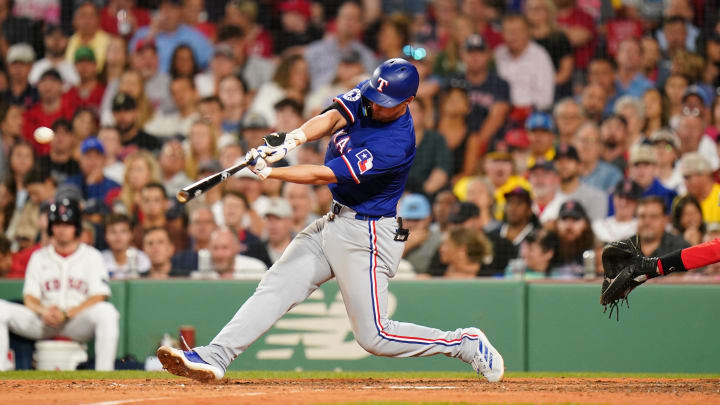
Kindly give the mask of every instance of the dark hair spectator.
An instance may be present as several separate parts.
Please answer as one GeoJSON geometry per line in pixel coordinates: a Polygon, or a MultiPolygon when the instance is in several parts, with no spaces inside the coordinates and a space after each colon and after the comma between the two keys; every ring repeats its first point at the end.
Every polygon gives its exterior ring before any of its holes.
{"type": "Polygon", "coordinates": [[[183,76],[193,78],[200,72],[199,68],[197,64],[193,50],[188,44],[181,44],[175,48],[172,54],[170,69],[170,74],[172,78],[177,78],[183,76]]]}
{"type": "Polygon", "coordinates": [[[673,229],[677,234],[682,236],[691,245],[696,245],[702,243],[707,229],[706,224],[703,220],[703,213],[702,208],[698,200],[694,197],[690,195],[677,198],[674,203],[671,215],[673,229]]]}
{"type": "Polygon", "coordinates": [[[486,276],[495,274],[493,270],[487,271],[486,266],[492,259],[492,245],[482,231],[465,228],[456,228],[450,230],[439,249],[440,255],[440,260],[448,266],[443,275],[446,278],[472,278],[478,276],[486,276]]]}

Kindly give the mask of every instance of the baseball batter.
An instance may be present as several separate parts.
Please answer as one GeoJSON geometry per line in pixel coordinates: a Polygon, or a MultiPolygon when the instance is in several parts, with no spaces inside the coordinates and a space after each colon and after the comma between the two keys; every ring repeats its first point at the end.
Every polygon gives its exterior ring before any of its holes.
{"type": "Polygon", "coordinates": [[[413,123],[407,105],[414,99],[420,79],[413,65],[402,59],[390,59],[376,69],[370,80],[337,97],[329,108],[287,135],[283,144],[277,147],[262,146],[247,153],[252,169],[261,179],[272,178],[296,183],[329,185],[334,199],[331,212],[316,221],[297,235],[280,258],[265,275],[255,292],[209,345],[186,351],[165,347],[158,348],[158,358],[170,373],[203,381],[222,378],[229,364],[263,334],[292,307],[303,301],[323,283],[336,277],[355,336],[360,346],[372,354],[393,357],[428,356],[440,354],[461,359],[491,381],[499,381],[504,373],[503,359],[481,330],[473,327],[447,331],[391,320],[387,316],[388,280],[393,277],[402,254],[407,233],[396,213],[396,207],[402,194],[415,153],[415,137],[413,123]],[[280,160],[289,151],[305,142],[315,140],[331,134],[332,138],[327,150],[324,165],[302,165],[272,169],[266,164],[280,160]]]}
{"type": "Polygon", "coordinates": [[[81,222],[80,207],[76,201],[65,199],[50,206],[48,232],[51,236],[51,243],[33,253],[28,264],[23,291],[24,305],[0,300],[0,371],[9,369],[7,355],[9,342],[8,331],[36,340],[62,336],[78,341],[85,342],[95,337],[96,370],[113,370],[117,347],[119,314],[112,304],[104,301],[111,294],[108,282],[108,275],[101,253],[94,248],[80,242],[81,222]]]}

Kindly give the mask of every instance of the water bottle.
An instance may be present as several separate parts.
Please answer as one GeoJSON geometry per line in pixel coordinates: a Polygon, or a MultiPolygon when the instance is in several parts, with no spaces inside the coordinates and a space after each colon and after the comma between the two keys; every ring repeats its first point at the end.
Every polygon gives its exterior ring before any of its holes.
{"type": "Polygon", "coordinates": [[[117,19],[117,27],[118,33],[122,36],[126,36],[130,34],[132,30],[132,26],[129,19],[128,12],[123,9],[117,11],[116,17],[117,19]]]}
{"type": "Polygon", "coordinates": [[[583,279],[590,280],[596,278],[596,255],[594,250],[590,249],[583,252],[583,279]]]}
{"type": "Polygon", "coordinates": [[[201,278],[205,279],[212,278],[213,272],[211,255],[208,249],[200,249],[198,252],[198,271],[200,274],[201,278]]]}
{"type": "Polygon", "coordinates": [[[525,261],[521,258],[511,259],[509,263],[510,270],[510,274],[512,279],[520,280],[524,278],[526,267],[525,261]]]}
{"type": "Polygon", "coordinates": [[[138,266],[138,256],[136,251],[133,247],[129,247],[126,251],[126,255],[128,266],[129,271],[128,276],[129,279],[135,279],[139,277],[138,266]]]}

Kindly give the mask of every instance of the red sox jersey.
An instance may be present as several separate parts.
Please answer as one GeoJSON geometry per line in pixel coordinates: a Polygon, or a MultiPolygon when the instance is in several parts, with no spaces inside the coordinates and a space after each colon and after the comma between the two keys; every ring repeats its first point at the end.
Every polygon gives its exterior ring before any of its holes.
{"type": "Polygon", "coordinates": [[[80,243],[76,251],[67,257],[60,256],[51,244],[42,248],[33,253],[28,263],[24,285],[23,294],[38,298],[44,306],[54,305],[64,311],[79,305],[92,296],[99,295],[111,296],[111,291],[108,283],[109,277],[101,253],[93,247],[80,243]]]}

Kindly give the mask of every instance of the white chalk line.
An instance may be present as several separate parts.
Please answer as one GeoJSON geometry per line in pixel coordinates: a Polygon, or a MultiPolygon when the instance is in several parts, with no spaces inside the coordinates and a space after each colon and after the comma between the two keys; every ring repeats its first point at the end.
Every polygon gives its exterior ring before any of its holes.
{"type": "MultiPolygon", "coordinates": [[[[161,397],[143,398],[120,400],[106,401],[90,403],[83,405],[119,405],[152,401],[173,400],[191,399],[194,397],[188,396],[178,396],[176,397],[161,397]]],[[[245,396],[253,396],[268,395],[264,392],[247,392],[245,393],[229,393],[221,396],[223,397],[230,396],[236,396],[240,397],[245,396]]]]}
{"type": "Polygon", "coordinates": [[[451,386],[390,386],[386,387],[380,386],[364,386],[363,389],[383,389],[387,388],[391,389],[424,390],[450,389],[456,389],[459,387],[451,386]]]}

